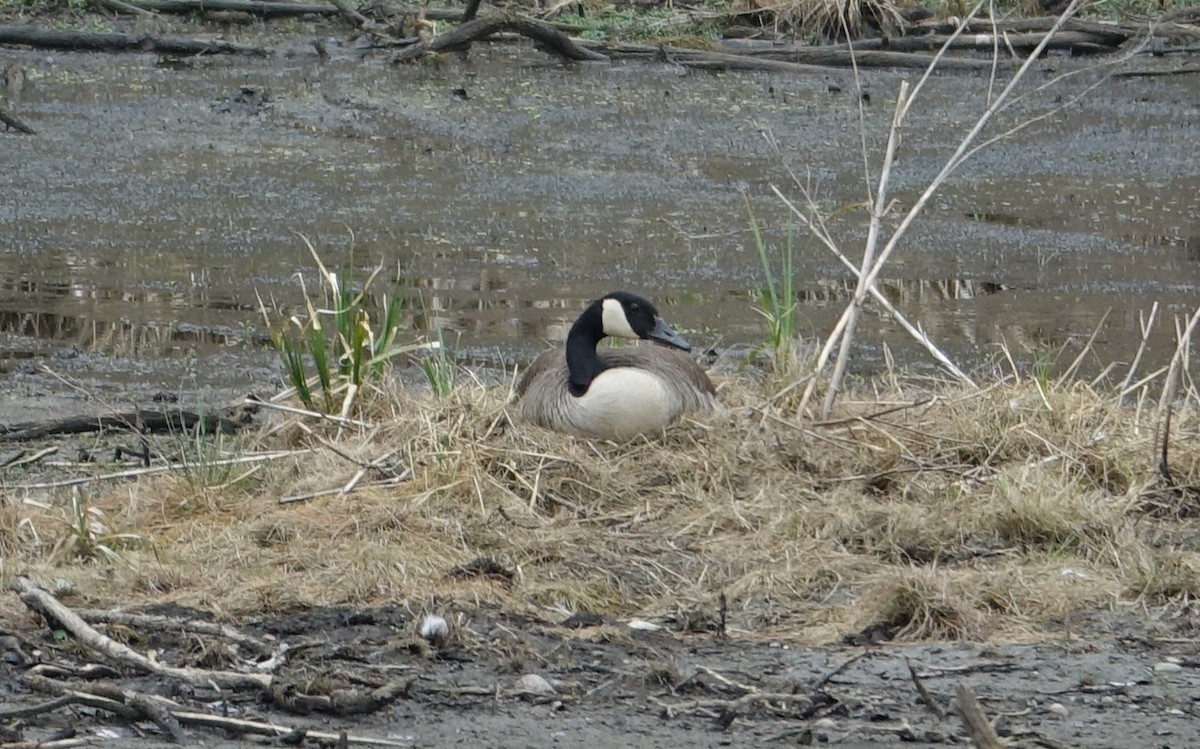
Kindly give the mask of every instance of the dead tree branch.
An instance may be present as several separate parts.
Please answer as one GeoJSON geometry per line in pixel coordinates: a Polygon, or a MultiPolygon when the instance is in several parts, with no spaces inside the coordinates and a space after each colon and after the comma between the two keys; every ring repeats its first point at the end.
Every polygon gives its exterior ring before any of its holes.
{"type": "Polygon", "coordinates": [[[10,112],[0,103],[0,122],[8,128],[24,134],[36,135],[36,131],[22,120],[10,112]]]}
{"type": "Polygon", "coordinates": [[[216,686],[220,688],[267,690],[274,678],[267,674],[227,672],[174,667],[158,663],[144,656],[100,633],[88,624],[72,610],[62,604],[46,591],[35,585],[27,578],[19,576],[13,580],[12,587],[28,607],[44,616],[47,620],[55,622],[82,644],[102,655],[111,662],[121,666],[176,679],[197,687],[216,686]]]}
{"type": "Polygon", "coordinates": [[[473,43],[499,32],[514,32],[540,43],[562,58],[574,61],[610,61],[608,56],[581,46],[563,32],[545,23],[513,14],[496,14],[464,23],[444,34],[439,35],[427,43],[418,43],[402,50],[391,60],[398,63],[413,60],[428,53],[467,48],[473,43]]]}
{"type": "Polygon", "coordinates": [[[217,40],[165,37],[114,32],[108,33],[63,31],[32,26],[0,26],[0,44],[19,45],[51,49],[83,50],[117,52],[151,52],[182,55],[231,54],[267,57],[270,52],[265,48],[217,40]]]}

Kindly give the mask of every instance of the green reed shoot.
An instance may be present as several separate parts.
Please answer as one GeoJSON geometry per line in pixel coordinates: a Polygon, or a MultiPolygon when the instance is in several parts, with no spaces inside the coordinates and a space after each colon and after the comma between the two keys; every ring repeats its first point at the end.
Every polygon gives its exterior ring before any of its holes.
{"type": "Polygon", "coordinates": [[[747,207],[752,235],[766,284],[758,290],[756,311],[765,318],[768,328],[768,341],[777,353],[792,341],[795,335],[797,307],[794,294],[794,235],[789,224],[786,243],[780,260],[782,267],[777,278],[769,249],[763,238],[754,214],[747,200],[747,207]]]}
{"type": "Polygon", "coordinates": [[[384,265],[377,266],[356,290],[352,260],[340,275],[327,268],[308,239],[302,237],[320,272],[319,304],[301,278],[301,285],[307,316],[289,316],[282,324],[275,320],[260,299],[260,306],[274,346],[284,366],[287,381],[303,404],[311,410],[348,415],[363,385],[379,377],[387,363],[397,355],[421,348],[421,343],[396,345],[397,336],[403,326],[404,300],[397,288],[383,295],[380,307],[373,305],[372,287],[379,279],[384,265]]]}
{"type": "Polygon", "coordinates": [[[454,390],[454,377],[456,365],[451,355],[447,353],[442,331],[439,330],[436,342],[431,342],[430,346],[431,352],[420,360],[419,364],[434,395],[439,398],[449,396],[454,390]]]}

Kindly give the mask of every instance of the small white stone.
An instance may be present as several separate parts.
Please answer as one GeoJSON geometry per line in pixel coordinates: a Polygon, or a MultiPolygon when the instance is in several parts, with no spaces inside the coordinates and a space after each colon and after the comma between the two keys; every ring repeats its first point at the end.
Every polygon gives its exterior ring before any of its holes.
{"type": "Polygon", "coordinates": [[[631,629],[641,631],[656,631],[662,629],[661,626],[645,620],[639,619],[634,619],[628,622],[628,627],[631,629]]]}
{"type": "Polygon", "coordinates": [[[1066,706],[1056,702],[1051,704],[1047,707],[1047,711],[1053,714],[1064,718],[1068,716],[1069,712],[1066,706]]]}
{"type": "Polygon", "coordinates": [[[824,730],[835,730],[838,726],[837,721],[829,717],[825,717],[817,720],[812,723],[812,727],[824,730]]]}
{"type": "Polygon", "coordinates": [[[427,641],[435,647],[441,647],[446,643],[449,637],[449,626],[445,619],[440,616],[432,614],[427,614],[422,620],[419,631],[421,637],[427,641]]]}
{"type": "Polygon", "coordinates": [[[1174,673],[1182,671],[1183,667],[1179,664],[1165,661],[1154,664],[1153,670],[1157,673],[1174,673]]]}
{"type": "Polygon", "coordinates": [[[521,677],[518,682],[518,688],[523,692],[529,694],[553,694],[555,691],[554,687],[543,677],[539,675],[530,673],[521,677]]]}

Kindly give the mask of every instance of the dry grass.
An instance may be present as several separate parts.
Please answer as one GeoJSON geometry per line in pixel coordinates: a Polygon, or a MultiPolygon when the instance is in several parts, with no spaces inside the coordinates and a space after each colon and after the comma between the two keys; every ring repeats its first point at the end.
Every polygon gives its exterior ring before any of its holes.
{"type": "MultiPolygon", "coordinates": [[[[79,602],[102,606],[173,602],[234,616],[329,604],[467,607],[485,604],[555,619],[579,608],[614,616],[683,621],[714,613],[719,592],[729,598],[729,625],[734,635],[821,643],[872,631],[898,639],[1018,639],[1046,635],[1074,612],[1178,602],[1200,593],[1200,569],[1193,493],[1161,490],[1153,464],[1151,409],[1138,410],[1081,384],[1052,386],[1011,379],[978,392],[933,383],[892,384],[846,397],[832,422],[797,426],[784,398],[764,407],[771,382],[729,381],[721,389],[731,413],[715,424],[679,424],[662,440],[620,446],[584,441],[509,424],[503,388],[462,387],[442,399],[403,389],[373,394],[362,414],[379,426],[352,432],[309,432],[293,427],[259,439],[261,448],[311,447],[311,453],[243,474],[175,473],[91,487],[86,501],[105,522],[88,544],[67,544],[70,493],[38,495],[45,507],[6,501],[0,508],[3,583],[19,570],[44,582],[69,579],[79,602]],[[359,467],[327,446],[359,461],[370,462],[391,451],[413,477],[403,484],[281,506],[278,498],[343,485],[359,467]],[[460,568],[483,559],[512,574],[473,574],[460,568]],[[100,554],[87,552],[108,539],[137,539],[100,554]]],[[[1195,411],[1187,406],[1174,416],[1171,467],[1180,484],[1200,483],[1195,411]]]]}
{"type": "Polygon", "coordinates": [[[886,35],[891,35],[904,26],[900,10],[907,5],[891,0],[737,0],[730,5],[732,12],[740,14],[766,14],[778,28],[804,38],[819,41],[845,39],[848,31],[851,38],[860,38],[870,25],[886,35]]]}

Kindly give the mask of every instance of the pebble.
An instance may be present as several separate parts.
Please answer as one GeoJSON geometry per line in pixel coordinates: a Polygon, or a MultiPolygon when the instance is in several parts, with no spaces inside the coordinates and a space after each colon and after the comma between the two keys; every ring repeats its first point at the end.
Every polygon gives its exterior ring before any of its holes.
{"type": "Polygon", "coordinates": [[[543,677],[539,675],[530,673],[523,676],[519,679],[518,684],[519,689],[524,692],[530,694],[551,694],[555,692],[554,687],[543,677]]]}
{"type": "Polygon", "coordinates": [[[1061,703],[1056,702],[1049,705],[1047,709],[1050,713],[1066,718],[1069,713],[1068,709],[1061,703]]]}
{"type": "Polygon", "coordinates": [[[1182,671],[1183,668],[1180,664],[1171,662],[1164,661],[1155,664],[1153,670],[1157,673],[1174,673],[1182,671]]]}

